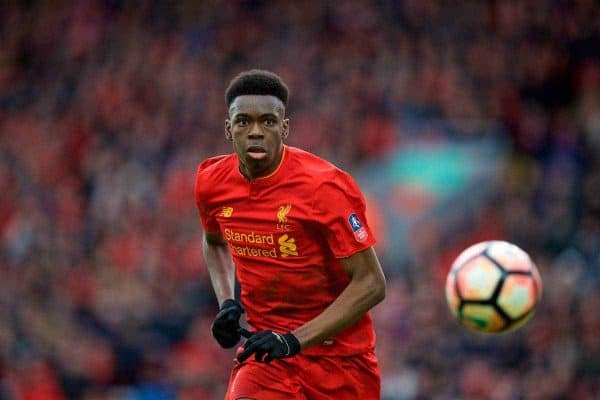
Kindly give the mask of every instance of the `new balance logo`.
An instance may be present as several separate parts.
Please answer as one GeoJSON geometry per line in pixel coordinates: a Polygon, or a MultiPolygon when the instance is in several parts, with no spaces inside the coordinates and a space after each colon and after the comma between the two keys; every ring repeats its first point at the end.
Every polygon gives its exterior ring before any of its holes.
{"type": "Polygon", "coordinates": [[[227,218],[231,217],[234,210],[233,211],[233,207],[231,207],[223,206],[222,209],[221,214],[220,212],[219,216],[227,218]]]}

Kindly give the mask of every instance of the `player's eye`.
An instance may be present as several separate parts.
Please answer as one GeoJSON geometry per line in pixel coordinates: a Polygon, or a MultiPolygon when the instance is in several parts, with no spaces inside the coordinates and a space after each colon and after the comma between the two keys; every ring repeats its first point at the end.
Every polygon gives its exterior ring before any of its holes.
{"type": "Polygon", "coordinates": [[[237,125],[242,126],[247,126],[248,124],[248,120],[244,118],[242,118],[237,120],[237,125]]]}
{"type": "Polygon", "coordinates": [[[275,120],[271,118],[267,118],[266,120],[265,118],[264,124],[267,126],[274,126],[276,122],[275,120]]]}

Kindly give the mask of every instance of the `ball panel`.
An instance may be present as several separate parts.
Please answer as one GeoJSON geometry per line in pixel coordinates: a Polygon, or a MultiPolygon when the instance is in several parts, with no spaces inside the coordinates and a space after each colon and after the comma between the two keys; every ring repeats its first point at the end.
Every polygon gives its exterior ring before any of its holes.
{"type": "Polygon", "coordinates": [[[497,303],[508,316],[512,319],[516,319],[525,314],[534,307],[537,300],[535,284],[533,279],[530,275],[508,274],[498,296],[497,303]]]}
{"type": "Polygon", "coordinates": [[[458,315],[458,311],[460,304],[460,299],[456,290],[456,284],[455,275],[451,273],[452,274],[448,274],[445,289],[446,299],[451,311],[456,318],[458,315]]]}
{"type": "Polygon", "coordinates": [[[483,300],[490,299],[496,287],[502,276],[502,272],[494,263],[484,256],[479,256],[468,261],[457,271],[456,276],[459,294],[463,300],[483,300]]]}
{"type": "Polygon", "coordinates": [[[472,304],[466,303],[461,310],[461,322],[470,329],[485,332],[499,332],[503,330],[507,324],[505,320],[496,310],[493,305],[487,304],[472,304]]]}
{"type": "Polygon", "coordinates": [[[535,309],[531,309],[529,312],[517,320],[511,322],[511,324],[506,327],[505,327],[504,331],[507,332],[513,331],[519,328],[532,318],[535,313],[535,309]]]}
{"type": "Polygon", "coordinates": [[[532,263],[527,253],[526,253],[516,245],[502,241],[493,241],[487,249],[487,254],[499,264],[507,271],[530,271],[532,263]]]}
{"type": "Polygon", "coordinates": [[[470,259],[475,257],[483,252],[487,246],[487,242],[482,242],[473,245],[464,250],[456,259],[453,264],[451,269],[455,270],[461,267],[464,263],[470,259]]]}

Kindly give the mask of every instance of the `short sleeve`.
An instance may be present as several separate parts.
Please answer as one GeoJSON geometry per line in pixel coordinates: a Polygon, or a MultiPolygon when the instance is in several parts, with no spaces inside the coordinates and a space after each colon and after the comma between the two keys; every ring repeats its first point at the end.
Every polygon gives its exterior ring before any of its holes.
{"type": "Polygon", "coordinates": [[[312,206],[312,215],[324,235],[331,250],[335,257],[340,258],[348,257],[375,244],[376,240],[369,226],[366,217],[366,206],[364,197],[359,187],[350,175],[340,170],[336,170],[332,177],[322,182],[316,190],[312,206]]]}
{"type": "Polygon", "coordinates": [[[195,189],[194,187],[196,205],[198,209],[202,226],[205,232],[210,233],[215,233],[220,231],[220,227],[213,213],[211,213],[211,208],[208,202],[206,188],[209,187],[208,182],[203,177],[202,171],[203,165],[201,164],[198,168],[195,183],[195,189]]]}

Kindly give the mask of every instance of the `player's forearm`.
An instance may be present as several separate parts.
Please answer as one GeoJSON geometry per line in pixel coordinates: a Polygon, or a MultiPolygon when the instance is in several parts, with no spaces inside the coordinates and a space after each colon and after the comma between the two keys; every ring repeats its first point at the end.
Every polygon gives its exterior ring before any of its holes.
{"type": "Polygon", "coordinates": [[[377,304],[382,301],[385,296],[385,282],[382,276],[370,276],[362,279],[354,279],[333,303],[318,316],[292,332],[299,341],[303,350],[315,344],[320,343],[351,325],[377,304]]]}
{"type": "Polygon", "coordinates": [[[203,253],[207,266],[213,289],[220,306],[226,299],[235,297],[235,267],[230,253],[226,244],[207,240],[206,234],[203,239],[203,253]]]}

